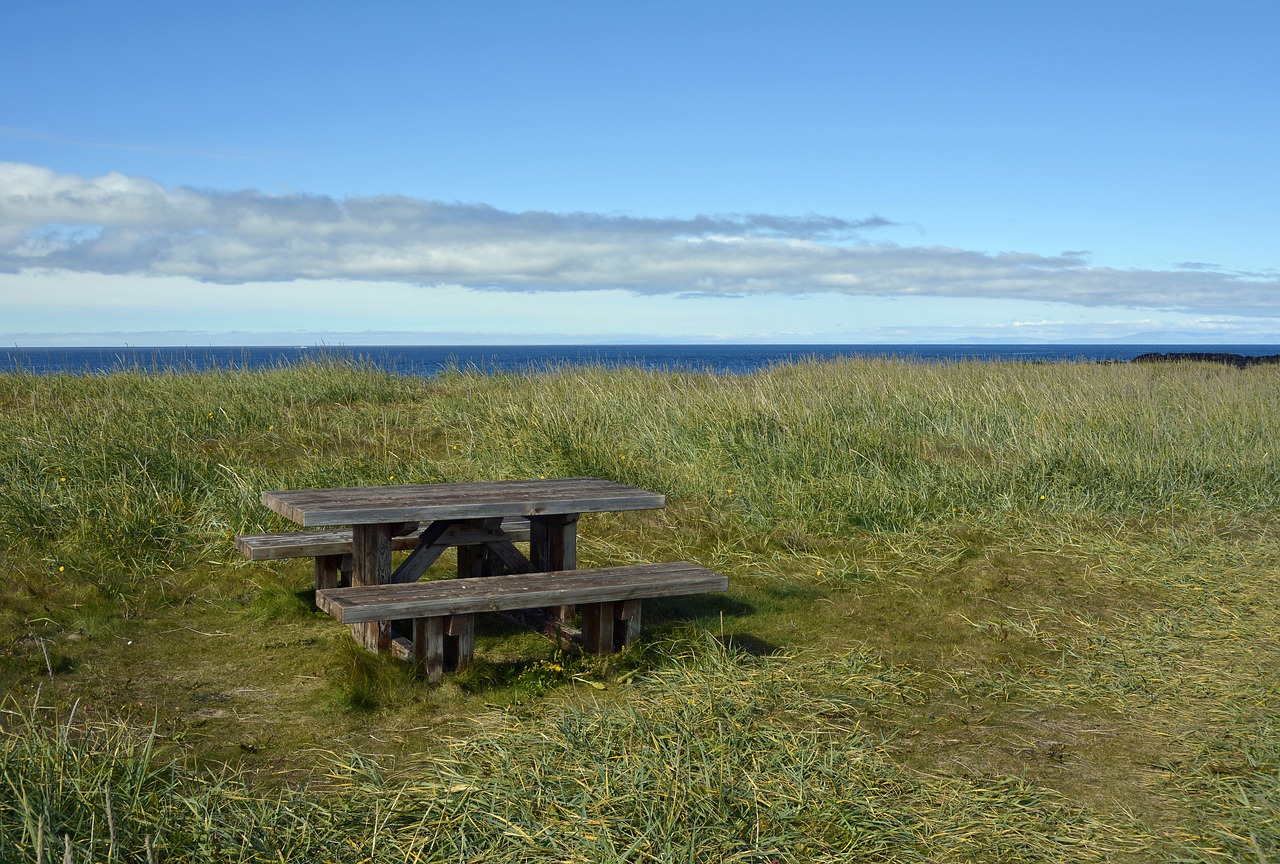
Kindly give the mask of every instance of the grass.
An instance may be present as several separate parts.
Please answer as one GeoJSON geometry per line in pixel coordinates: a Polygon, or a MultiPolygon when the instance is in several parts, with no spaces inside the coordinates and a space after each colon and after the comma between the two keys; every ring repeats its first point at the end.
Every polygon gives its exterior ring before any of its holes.
{"type": "Polygon", "coordinates": [[[871,359],[787,365],[742,377],[573,367],[527,375],[455,372],[431,379],[403,378],[340,362],[261,372],[0,377],[0,563],[8,577],[0,609],[0,682],[9,694],[1,740],[0,842],[16,861],[89,860],[577,861],[1117,860],[1271,861],[1280,856],[1280,767],[1277,628],[1280,389],[1273,370],[1204,365],[921,364],[871,359]],[[359,649],[309,603],[307,562],[247,563],[234,554],[233,535],[290,528],[258,503],[263,488],[594,475],[666,493],[664,512],[584,516],[578,553],[585,566],[687,558],[729,574],[728,595],[648,604],[642,648],[605,661],[558,654],[550,643],[492,620],[478,630],[478,667],[434,689],[359,649]]]}

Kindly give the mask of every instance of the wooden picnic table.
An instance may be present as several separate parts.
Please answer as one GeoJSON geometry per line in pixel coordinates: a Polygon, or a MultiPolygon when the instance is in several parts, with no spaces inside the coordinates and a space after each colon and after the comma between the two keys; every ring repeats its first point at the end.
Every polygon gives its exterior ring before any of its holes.
{"type": "MultiPolygon", "coordinates": [[[[476,482],[265,491],[262,496],[263,505],[303,527],[351,525],[353,533],[351,586],[415,582],[450,545],[458,548],[458,576],[474,576],[572,570],[576,565],[576,529],[580,513],[656,509],[666,506],[663,495],[596,478],[476,482]],[[528,517],[530,525],[530,551],[527,559],[500,527],[503,517],[528,517]],[[416,547],[398,567],[392,567],[392,539],[412,532],[427,522],[416,547]]],[[[352,624],[355,638],[373,650],[389,650],[394,642],[389,622],[352,624]]]]}

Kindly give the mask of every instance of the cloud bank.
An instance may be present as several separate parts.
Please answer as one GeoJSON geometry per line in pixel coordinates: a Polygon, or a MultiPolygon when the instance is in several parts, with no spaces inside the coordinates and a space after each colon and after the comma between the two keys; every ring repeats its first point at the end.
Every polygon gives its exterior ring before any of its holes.
{"type": "Polygon", "coordinates": [[[166,187],[147,179],[114,173],[89,179],[27,164],[0,163],[0,272],[49,271],[186,277],[216,283],[338,279],[456,285],[506,291],[623,289],[640,294],[719,295],[832,293],[856,296],[926,296],[1054,301],[1090,306],[1146,307],[1264,317],[1280,316],[1280,283],[1275,274],[1236,273],[1185,263],[1173,270],[1121,270],[1090,265],[1083,251],[1050,256],[1016,252],[994,254],[943,247],[908,247],[868,240],[873,230],[895,224],[877,216],[856,220],[816,215],[795,217],[760,214],[663,219],[581,213],[509,212],[478,204],[438,202],[398,196],[334,197],[166,187]]]}

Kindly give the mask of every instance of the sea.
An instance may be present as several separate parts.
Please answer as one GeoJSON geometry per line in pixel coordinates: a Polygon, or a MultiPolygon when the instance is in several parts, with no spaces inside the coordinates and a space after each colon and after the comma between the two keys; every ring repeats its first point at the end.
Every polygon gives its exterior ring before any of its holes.
{"type": "Polygon", "coordinates": [[[424,346],[316,346],[42,347],[0,349],[0,373],[93,375],[121,371],[156,373],[214,370],[256,370],[319,362],[358,363],[397,374],[428,377],[451,371],[474,370],[486,373],[534,372],[577,365],[638,366],[650,369],[725,374],[746,374],[778,364],[817,359],[884,357],[924,363],[941,363],[973,360],[991,362],[1125,362],[1146,353],[1225,353],[1253,356],[1280,355],[1280,345],[1070,344],[934,344],[870,345],[762,344],[664,345],[424,346]]]}

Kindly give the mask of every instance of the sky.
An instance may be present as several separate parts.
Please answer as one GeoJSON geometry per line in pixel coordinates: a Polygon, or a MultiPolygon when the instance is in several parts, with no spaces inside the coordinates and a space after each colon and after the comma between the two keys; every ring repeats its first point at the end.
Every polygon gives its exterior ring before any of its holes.
{"type": "Polygon", "coordinates": [[[723,343],[1280,343],[1280,2],[1207,2],[920,2],[913,0],[634,2],[165,2],[46,0],[7,7],[0,93],[0,345],[97,345],[723,343]]]}

